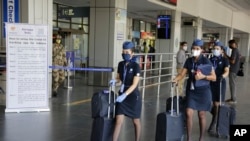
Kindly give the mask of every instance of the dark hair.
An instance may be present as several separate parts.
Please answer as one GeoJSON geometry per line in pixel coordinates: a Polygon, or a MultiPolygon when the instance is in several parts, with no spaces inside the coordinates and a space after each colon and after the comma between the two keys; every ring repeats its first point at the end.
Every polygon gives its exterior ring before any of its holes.
{"type": "Polygon", "coordinates": [[[185,44],[188,44],[186,43],[188,42],[184,41],[179,44],[182,46],[185,44]]]}
{"type": "Polygon", "coordinates": [[[233,39],[228,41],[229,44],[233,44],[233,43],[237,44],[236,40],[233,39]]]}

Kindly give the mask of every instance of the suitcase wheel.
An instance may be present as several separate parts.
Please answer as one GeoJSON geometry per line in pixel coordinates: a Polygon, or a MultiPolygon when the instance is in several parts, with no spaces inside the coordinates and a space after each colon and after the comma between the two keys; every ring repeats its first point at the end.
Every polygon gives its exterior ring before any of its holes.
{"type": "Polygon", "coordinates": [[[216,136],[219,138],[223,138],[228,139],[229,137],[229,135],[224,136],[219,134],[216,136]]]}

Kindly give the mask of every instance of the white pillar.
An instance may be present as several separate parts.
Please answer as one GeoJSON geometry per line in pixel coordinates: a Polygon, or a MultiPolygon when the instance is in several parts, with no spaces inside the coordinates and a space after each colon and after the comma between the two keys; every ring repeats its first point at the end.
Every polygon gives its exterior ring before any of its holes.
{"type": "Polygon", "coordinates": [[[228,41],[232,39],[233,39],[234,31],[235,30],[231,27],[232,28],[228,28],[228,41]]]}
{"type": "Polygon", "coordinates": [[[195,22],[196,20],[195,25],[196,23],[195,28],[195,38],[200,39],[202,39],[202,22],[203,22],[201,18],[197,17],[199,18],[196,18],[195,22]]]}
{"type": "Polygon", "coordinates": [[[247,33],[247,49],[246,62],[249,62],[250,60],[250,33],[247,33]]]}
{"type": "MultiPolygon", "coordinates": [[[[119,61],[123,58],[121,57],[122,49],[122,44],[127,38],[126,32],[127,10],[127,0],[97,0],[93,1],[90,1],[91,8],[90,9],[90,25],[89,56],[90,60],[89,61],[89,65],[93,67],[111,67],[115,68],[115,72],[119,61]]],[[[108,84],[105,79],[104,83],[108,84]]],[[[113,79],[115,73],[112,74],[113,79]]],[[[99,77],[94,76],[94,79],[99,77]]],[[[106,78],[107,80],[111,78],[106,78]]],[[[92,81],[95,82],[97,81],[92,81]]]]}
{"type": "MultiPolygon", "coordinates": [[[[156,49],[156,52],[163,53],[172,53],[176,54],[179,49],[179,47],[181,36],[181,12],[177,10],[173,10],[171,11],[162,11],[158,13],[161,15],[171,15],[171,34],[170,39],[156,39],[155,45],[156,49]]],[[[171,74],[174,76],[176,71],[176,58],[171,55],[164,55],[166,56],[162,56],[162,60],[172,60],[174,61],[170,64],[166,62],[164,63],[162,63],[162,67],[168,67],[172,66],[172,69],[168,70],[164,70],[160,73],[166,74],[164,73],[171,74]]],[[[156,56],[156,60],[159,60],[159,57],[161,56],[156,56]]]]}
{"type": "Polygon", "coordinates": [[[180,11],[176,11],[172,10],[174,11],[163,11],[159,12],[159,14],[164,15],[171,15],[171,35],[170,39],[156,39],[156,52],[165,53],[176,53],[178,51],[179,47],[179,45],[181,37],[181,13],[180,11]]]}
{"type": "Polygon", "coordinates": [[[3,2],[1,0],[0,5],[0,9],[1,7],[0,14],[0,27],[1,25],[0,30],[0,47],[5,46],[4,44],[3,46],[3,30],[2,32],[3,26],[3,12],[2,14],[3,10],[2,11],[3,7],[3,4],[2,6],[3,2]]]}
{"type": "Polygon", "coordinates": [[[240,39],[239,43],[238,44],[238,48],[241,55],[246,57],[246,61],[250,60],[249,59],[249,54],[250,46],[249,48],[250,44],[249,46],[250,42],[250,34],[248,33],[243,33],[241,34],[237,34],[240,39]]]}
{"type": "MultiPolygon", "coordinates": [[[[53,0],[20,0],[20,13],[21,13],[20,17],[20,21],[21,23],[36,24],[41,24],[48,25],[48,65],[51,66],[52,64],[52,34],[53,18],[52,20],[53,14],[53,0]]],[[[51,94],[52,79],[52,75],[51,74],[52,70],[50,69],[49,68],[48,81],[48,94],[51,94]]]]}

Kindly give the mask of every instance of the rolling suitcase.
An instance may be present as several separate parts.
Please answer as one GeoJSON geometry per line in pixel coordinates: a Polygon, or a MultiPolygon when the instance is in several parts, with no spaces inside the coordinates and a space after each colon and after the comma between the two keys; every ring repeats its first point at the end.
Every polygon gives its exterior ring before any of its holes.
{"type": "MultiPolygon", "coordinates": [[[[185,113],[186,105],[186,98],[181,96],[179,96],[178,100],[179,98],[179,110],[181,113],[185,113]]],[[[166,101],[166,109],[167,113],[169,111],[171,111],[172,97],[169,97],[166,101]]],[[[176,113],[177,109],[177,96],[174,96],[173,99],[173,109],[176,113]]]]}
{"type": "Polygon", "coordinates": [[[171,94],[171,101],[172,99],[171,106],[171,111],[160,113],[157,116],[156,126],[156,130],[155,141],[182,141],[184,138],[184,126],[183,113],[179,111],[179,102],[178,97],[179,99],[178,89],[177,92],[177,110],[178,111],[174,112],[173,107],[173,87],[172,85],[171,94]]]}
{"type": "MultiPolygon", "coordinates": [[[[112,141],[115,122],[115,102],[115,95],[113,91],[111,85],[109,89],[108,100],[108,107],[105,108],[108,108],[104,111],[107,111],[107,114],[104,114],[104,116],[98,116],[93,119],[91,135],[91,141],[112,141]]],[[[99,104],[95,105],[96,104],[92,104],[92,106],[99,106],[99,104]]]]}
{"type": "MultiPolygon", "coordinates": [[[[114,91],[111,90],[111,94],[109,90],[103,90],[98,92],[97,92],[92,96],[91,103],[92,118],[102,117],[106,117],[108,116],[108,112],[109,106],[113,107],[115,103],[112,99],[109,103],[109,98],[114,99],[115,95],[114,91]]],[[[112,108],[110,110],[110,114],[112,114],[114,112],[112,108]]]]}
{"type": "Polygon", "coordinates": [[[221,91],[222,87],[221,89],[222,84],[221,86],[222,81],[220,81],[220,101],[218,113],[217,126],[216,125],[217,136],[221,138],[221,137],[228,138],[229,138],[230,130],[230,125],[235,123],[236,113],[235,107],[231,105],[224,103],[222,103],[221,96],[221,91]]]}

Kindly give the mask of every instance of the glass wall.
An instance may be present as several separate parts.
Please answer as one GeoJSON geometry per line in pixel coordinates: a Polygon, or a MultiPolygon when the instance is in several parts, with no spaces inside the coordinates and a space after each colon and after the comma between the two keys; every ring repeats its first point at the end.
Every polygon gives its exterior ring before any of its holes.
{"type": "Polygon", "coordinates": [[[60,34],[62,37],[62,43],[67,51],[74,51],[75,53],[75,65],[76,67],[80,67],[84,64],[86,67],[88,61],[86,58],[88,57],[89,37],[89,17],[76,17],[64,18],[60,18],[59,13],[60,9],[63,8],[69,8],[70,6],[58,4],[59,3],[53,3],[53,34],[60,34]]]}

